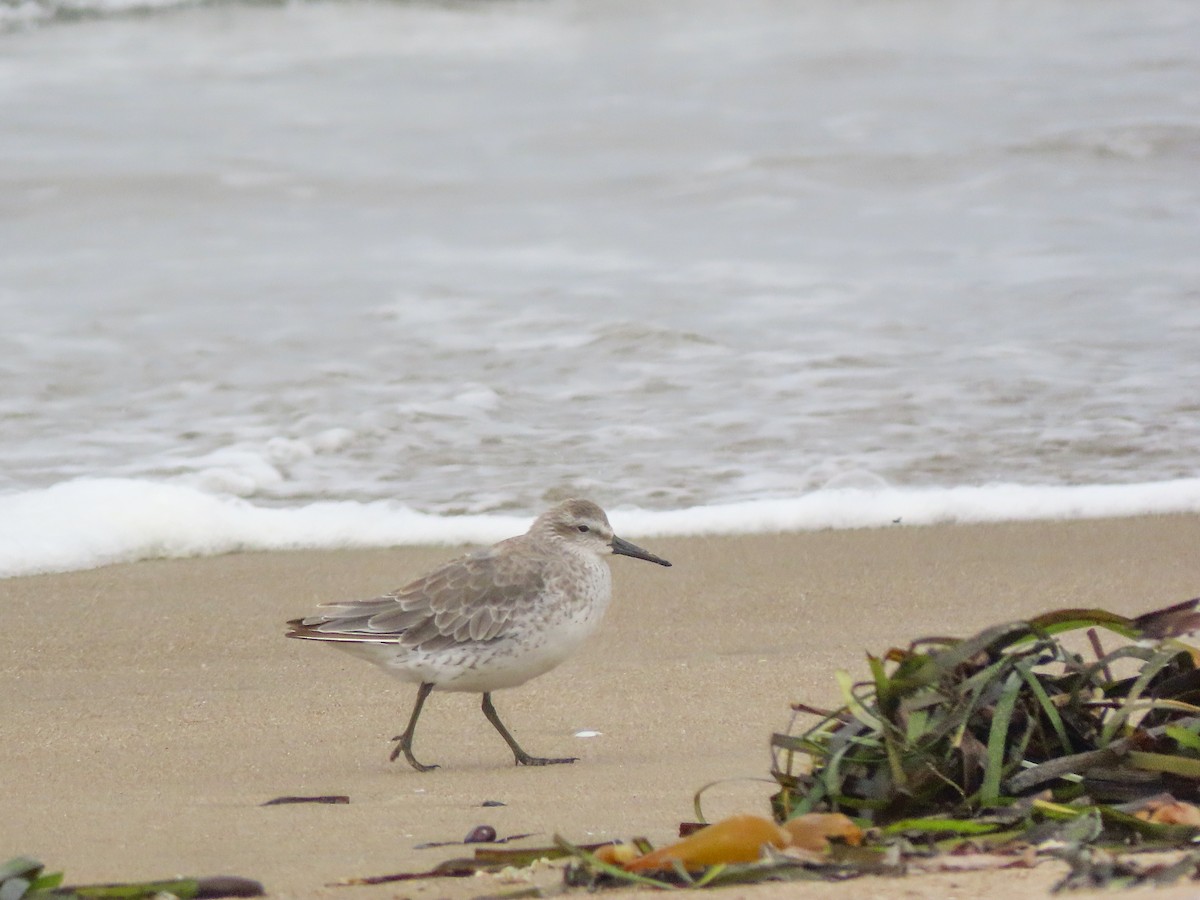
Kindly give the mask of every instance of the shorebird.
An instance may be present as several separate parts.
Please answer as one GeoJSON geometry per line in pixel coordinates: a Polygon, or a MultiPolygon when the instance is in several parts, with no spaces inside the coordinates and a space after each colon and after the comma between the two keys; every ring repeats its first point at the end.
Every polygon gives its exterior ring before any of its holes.
{"type": "Polygon", "coordinates": [[[401,754],[419,772],[437,767],[420,763],[411,750],[417,722],[428,695],[434,690],[482,693],[482,712],[511,748],[518,766],[573,763],[577,758],[541,758],[526,754],[501,721],[491,700],[492,691],[519,686],[559,665],[595,629],[611,600],[611,574],[604,557],[615,553],[670,567],[671,563],[615,535],[604,511],[591,501],[572,498],[541,514],[526,533],[451,561],[396,591],[373,599],[322,604],[315,615],[290,621],[287,637],[328,642],[380,666],[391,675],[419,685],[412,713],[389,758],[394,761],[401,754]]]}

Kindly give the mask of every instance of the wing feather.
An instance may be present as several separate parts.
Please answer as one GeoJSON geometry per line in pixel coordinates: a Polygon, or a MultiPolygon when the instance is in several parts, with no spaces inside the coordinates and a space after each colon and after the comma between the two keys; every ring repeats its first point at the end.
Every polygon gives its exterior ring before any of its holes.
{"type": "Polygon", "coordinates": [[[502,544],[490,550],[456,559],[398,590],[376,598],[323,604],[315,615],[291,622],[293,637],[333,641],[396,642],[409,647],[433,650],[468,641],[488,642],[504,636],[516,616],[524,614],[545,589],[547,561],[539,554],[514,553],[502,544]]]}

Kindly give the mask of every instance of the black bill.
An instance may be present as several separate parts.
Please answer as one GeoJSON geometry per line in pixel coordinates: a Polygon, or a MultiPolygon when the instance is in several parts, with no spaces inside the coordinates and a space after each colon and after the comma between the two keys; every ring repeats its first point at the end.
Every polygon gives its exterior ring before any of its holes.
{"type": "Polygon", "coordinates": [[[633,544],[618,537],[614,536],[611,543],[613,554],[624,555],[645,560],[664,566],[671,567],[671,563],[633,544]]]}

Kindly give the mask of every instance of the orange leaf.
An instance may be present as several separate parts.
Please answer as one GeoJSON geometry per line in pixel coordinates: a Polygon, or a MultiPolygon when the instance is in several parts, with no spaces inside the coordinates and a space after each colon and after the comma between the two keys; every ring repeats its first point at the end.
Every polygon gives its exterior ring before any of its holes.
{"type": "Polygon", "coordinates": [[[1174,800],[1169,801],[1150,801],[1143,809],[1138,811],[1135,816],[1148,822],[1169,825],[1182,825],[1196,827],[1200,827],[1200,809],[1191,804],[1174,800]]]}
{"type": "Polygon", "coordinates": [[[596,848],[593,854],[600,861],[613,865],[625,865],[638,857],[638,850],[631,844],[608,843],[596,848]]]}
{"type": "Polygon", "coordinates": [[[826,852],[829,847],[829,838],[838,838],[849,844],[856,846],[861,844],[863,835],[861,829],[848,817],[839,813],[811,813],[796,817],[785,823],[783,828],[789,834],[789,845],[816,852],[826,852]]]}
{"type": "Polygon", "coordinates": [[[688,870],[694,870],[722,863],[740,863],[757,861],[761,856],[764,844],[782,848],[788,843],[789,835],[773,822],[762,817],[750,815],[737,815],[713,824],[674,844],[656,850],[626,864],[627,871],[649,871],[670,869],[676,860],[688,870]]]}

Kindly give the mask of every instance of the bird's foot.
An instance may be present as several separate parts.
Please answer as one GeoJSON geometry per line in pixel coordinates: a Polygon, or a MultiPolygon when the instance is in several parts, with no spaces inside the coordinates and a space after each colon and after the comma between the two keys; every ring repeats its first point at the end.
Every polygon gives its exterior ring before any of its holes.
{"type": "Polygon", "coordinates": [[[389,760],[394,762],[402,753],[407,761],[417,772],[427,772],[439,768],[437,764],[429,765],[420,763],[414,756],[412,752],[410,735],[400,735],[392,738],[397,744],[390,753],[389,760]]]}
{"type": "Polygon", "coordinates": [[[549,758],[533,757],[526,753],[522,752],[515,754],[516,761],[516,765],[539,766],[562,764],[570,764],[575,762],[579,759],[574,757],[562,758],[549,758]]]}

